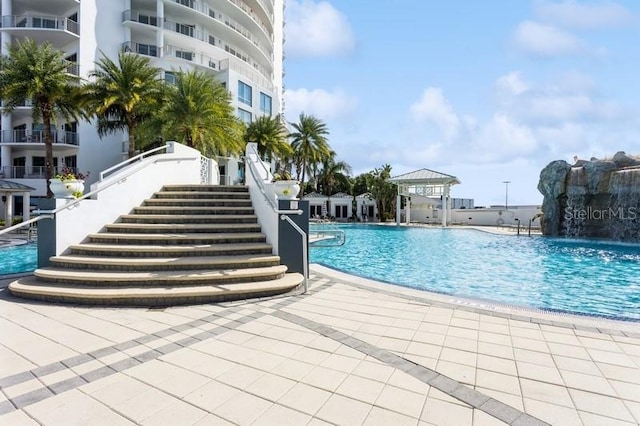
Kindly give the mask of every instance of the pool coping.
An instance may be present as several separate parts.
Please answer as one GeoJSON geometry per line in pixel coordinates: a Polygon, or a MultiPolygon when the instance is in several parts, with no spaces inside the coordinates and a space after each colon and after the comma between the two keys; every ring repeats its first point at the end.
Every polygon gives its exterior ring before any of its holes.
{"type": "Polygon", "coordinates": [[[640,338],[640,321],[628,320],[621,320],[589,315],[578,315],[565,312],[559,312],[513,305],[481,299],[462,297],[406,287],[351,274],[316,263],[310,263],[310,270],[330,277],[339,280],[344,284],[363,288],[372,291],[428,304],[464,310],[481,314],[540,324],[613,335],[620,335],[629,337],[640,338]]]}

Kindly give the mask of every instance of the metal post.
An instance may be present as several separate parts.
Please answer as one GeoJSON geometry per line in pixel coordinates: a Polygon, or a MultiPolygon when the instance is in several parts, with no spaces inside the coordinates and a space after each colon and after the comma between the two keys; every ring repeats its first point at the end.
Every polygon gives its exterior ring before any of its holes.
{"type": "Polygon", "coordinates": [[[503,181],[503,182],[505,185],[505,210],[508,210],[508,185],[512,182],[508,181],[503,181]]]}

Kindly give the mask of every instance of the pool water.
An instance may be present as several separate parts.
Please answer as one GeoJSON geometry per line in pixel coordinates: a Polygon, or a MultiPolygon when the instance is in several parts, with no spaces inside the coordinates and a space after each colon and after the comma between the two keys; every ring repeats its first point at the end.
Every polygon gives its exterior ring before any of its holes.
{"type": "Polygon", "coordinates": [[[339,247],[313,248],[310,252],[311,261],[356,275],[414,288],[464,297],[485,299],[515,305],[630,320],[640,320],[640,245],[622,244],[607,242],[519,236],[501,236],[474,230],[424,228],[366,225],[347,225],[339,227],[346,232],[346,245],[339,247]]]}
{"type": "Polygon", "coordinates": [[[37,267],[37,244],[32,243],[30,244],[26,244],[4,248],[0,248],[0,275],[4,275],[34,271],[37,267]]]}

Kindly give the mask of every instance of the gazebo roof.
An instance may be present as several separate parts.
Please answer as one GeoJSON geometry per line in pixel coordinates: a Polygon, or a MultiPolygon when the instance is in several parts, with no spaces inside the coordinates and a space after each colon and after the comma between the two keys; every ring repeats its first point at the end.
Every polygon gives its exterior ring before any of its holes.
{"type": "Polygon", "coordinates": [[[388,181],[396,184],[400,183],[417,184],[447,184],[452,185],[461,183],[459,179],[454,176],[429,169],[425,168],[389,178],[388,181]]]}
{"type": "Polygon", "coordinates": [[[353,196],[342,192],[338,192],[340,193],[332,194],[330,198],[334,199],[335,198],[353,198],[353,196]]]}
{"type": "Polygon", "coordinates": [[[0,192],[8,193],[19,192],[27,192],[34,191],[35,188],[15,182],[7,180],[0,179],[0,192]]]}
{"type": "Polygon", "coordinates": [[[302,198],[305,199],[310,199],[314,198],[323,199],[328,199],[328,197],[327,196],[314,191],[314,192],[309,193],[304,195],[302,198]]]}

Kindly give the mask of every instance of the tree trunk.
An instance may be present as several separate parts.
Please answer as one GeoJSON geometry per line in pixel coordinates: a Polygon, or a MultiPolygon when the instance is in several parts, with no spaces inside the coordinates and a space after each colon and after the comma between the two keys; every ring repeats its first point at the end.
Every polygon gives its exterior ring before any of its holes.
{"type": "Polygon", "coordinates": [[[135,129],[135,125],[129,123],[128,128],[128,158],[133,158],[135,155],[135,140],[134,135],[135,129]]]}
{"type": "Polygon", "coordinates": [[[51,120],[52,110],[51,105],[46,103],[42,105],[42,114],[43,122],[45,127],[44,131],[45,141],[45,176],[47,183],[47,198],[53,198],[53,193],[50,188],[50,180],[55,176],[53,161],[53,144],[51,130],[51,120]]]}

